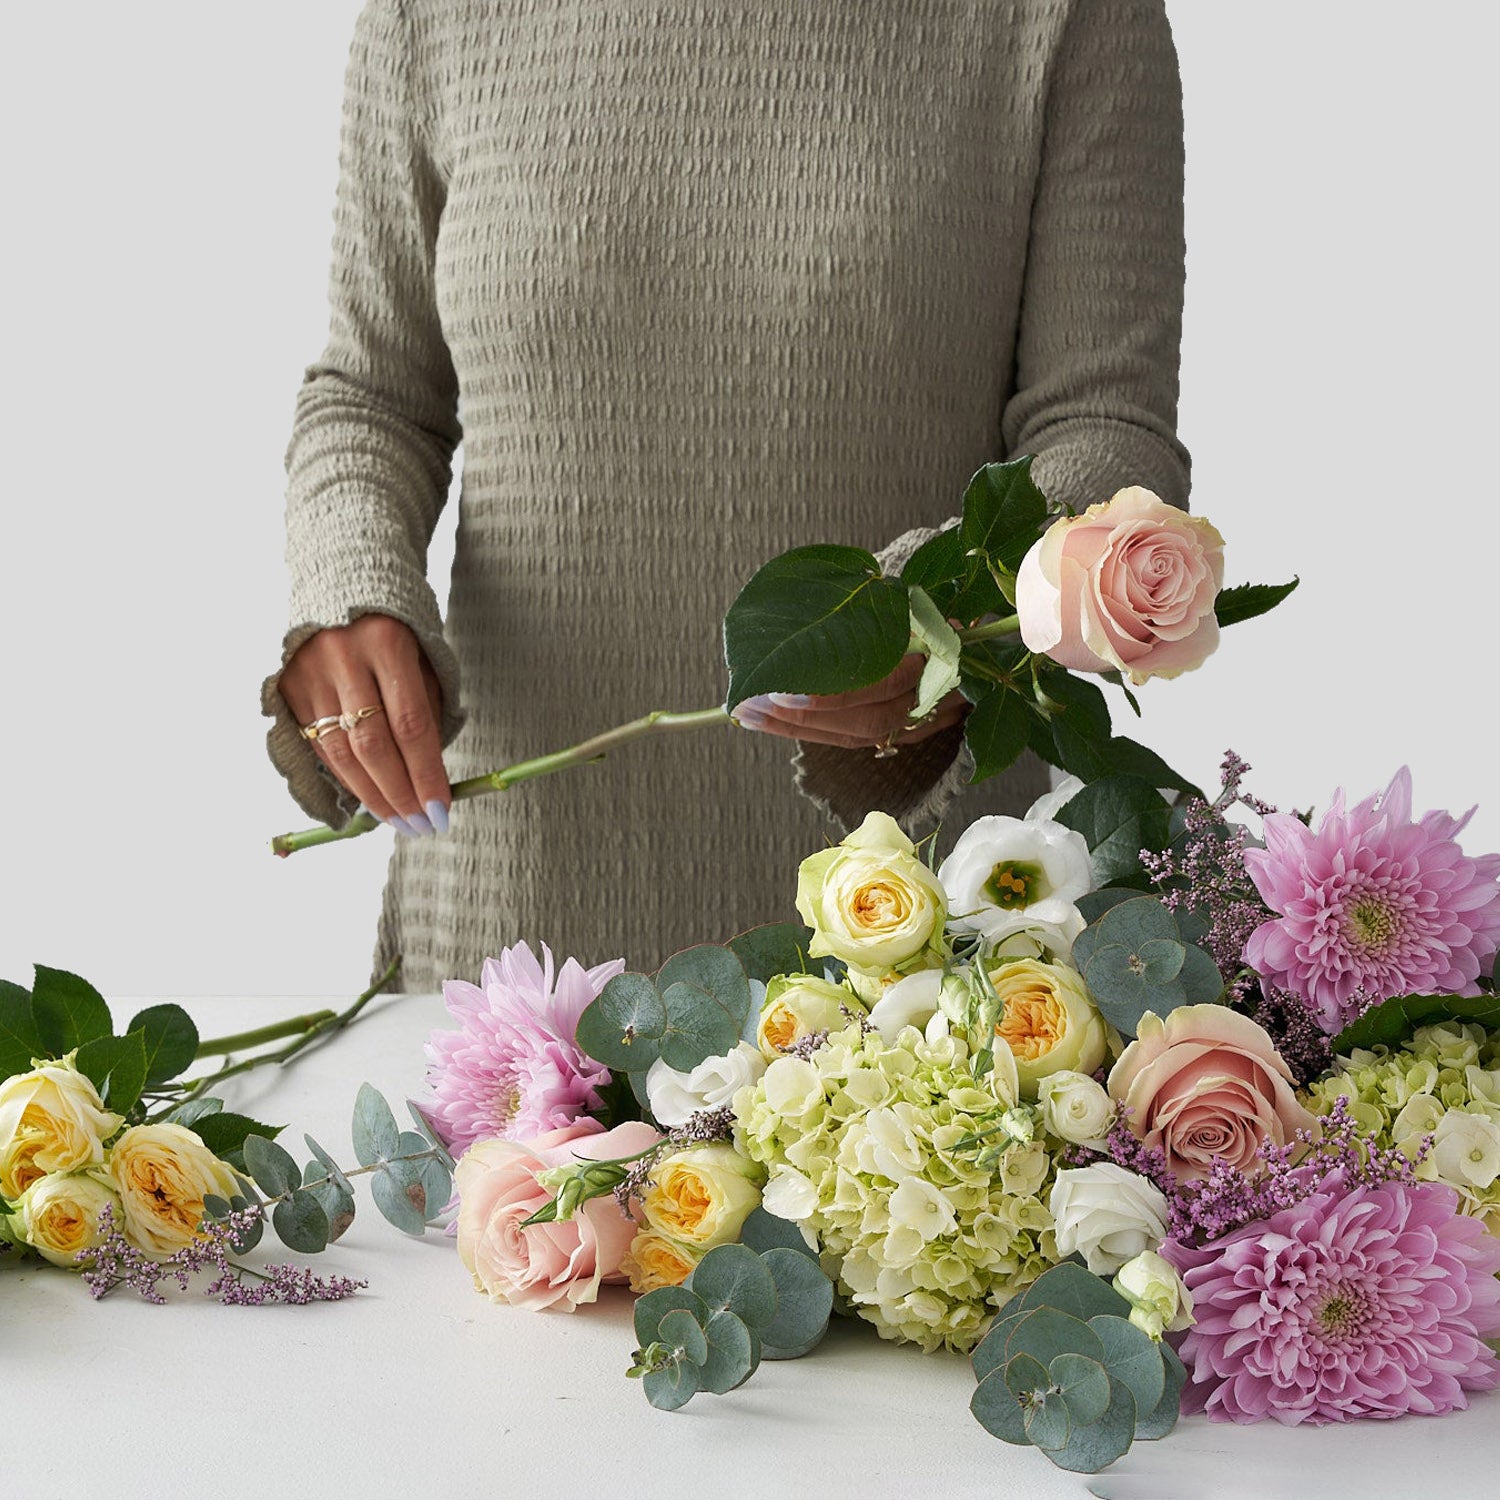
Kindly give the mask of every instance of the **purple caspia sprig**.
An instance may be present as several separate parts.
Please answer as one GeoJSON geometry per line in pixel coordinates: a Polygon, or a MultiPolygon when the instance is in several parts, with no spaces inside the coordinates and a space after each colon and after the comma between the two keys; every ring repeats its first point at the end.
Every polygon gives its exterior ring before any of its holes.
{"type": "Polygon", "coordinates": [[[220,1219],[205,1219],[196,1238],[164,1260],[151,1259],[129,1244],[115,1222],[112,1208],[106,1204],[97,1221],[101,1240],[96,1248],[79,1253],[83,1280],[96,1300],[123,1286],[135,1290],[144,1301],[161,1306],[166,1300],[160,1287],[174,1280],[180,1290],[187,1291],[194,1276],[209,1269],[219,1273],[203,1294],[229,1305],[254,1306],[273,1304],[304,1305],[311,1302],[344,1300],[368,1283],[341,1276],[322,1277],[296,1265],[282,1264],[253,1268],[231,1260],[236,1245],[254,1233],[263,1213],[258,1205],[235,1211],[220,1219]]]}
{"type": "Polygon", "coordinates": [[[1205,1179],[1179,1180],[1167,1169],[1163,1154],[1135,1137],[1123,1116],[1116,1122],[1095,1160],[1105,1158],[1150,1180],[1164,1193],[1168,1207],[1168,1238],[1186,1244],[1209,1242],[1290,1207],[1318,1192],[1334,1172],[1348,1188],[1373,1187],[1389,1182],[1415,1183],[1416,1170],[1431,1149],[1432,1136],[1423,1139],[1414,1159],[1393,1147],[1384,1149],[1362,1134],[1345,1097],[1339,1095],[1312,1128],[1297,1131],[1293,1140],[1279,1145],[1267,1138],[1257,1150],[1262,1169],[1251,1175],[1224,1161],[1216,1161],[1205,1179]]]}

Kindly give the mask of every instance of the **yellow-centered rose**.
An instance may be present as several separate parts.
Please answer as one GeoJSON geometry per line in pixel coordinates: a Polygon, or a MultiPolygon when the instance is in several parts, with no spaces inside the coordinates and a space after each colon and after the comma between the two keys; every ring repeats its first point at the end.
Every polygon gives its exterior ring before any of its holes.
{"type": "Polygon", "coordinates": [[[239,1190],[233,1171],[211,1152],[196,1133],[178,1124],[139,1125],[124,1132],[111,1151],[110,1172],[122,1204],[124,1238],[148,1255],[167,1257],[195,1238],[202,1216],[204,1196],[212,1194],[228,1200],[239,1190]]]}
{"type": "Polygon", "coordinates": [[[756,1035],[757,1046],[767,1059],[772,1060],[801,1039],[815,1032],[840,1029],[849,1023],[844,1008],[856,1014],[862,1013],[864,1008],[848,988],[808,975],[782,975],[769,980],[756,1035]]]}
{"type": "Polygon", "coordinates": [[[78,1269],[77,1254],[94,1248],[101,1241],[97,1222],[105,1206],[113,1209],[118,1222],[121,1201],[111,1187],[92,1174],[86,1173],[53,1173],[36,1180],[21,1197],[12,1223],[21,1240],[56,1265],[78,1269]]]}
{"type": "Polygon", "coordinates": [[[643,1199],[642,1213],[647,1228],[682,1245],[691,1254],[700,1255],[708,1249],[737,1239],[747,1215],[761,1202],[762,1169],[724,1143],[691,1148],[666,1159],[654,1168],[654,1181],[643,1199]]]}
{"type": "Polygon", "coordinates": [[[667,1286],[680,1286],[694,1270],[701,1255],[654,1231],[642,1229],[635,1237],[621,1264],[621,1269],[627,1274],[631,1290],[638,1295],[667,1286]]]}
{"type": "Polygon", "coordinates": [[[41,1063],[28,1073],[16,1075],[0,1083],[0,1195],[14,1203],[30,1185],[49,1173],[72,1172],[104,1164],[104,1144],[123,1123],[122,1117],[105,1109],[94,1084],[73,1065],[74,1052],[60,1060],[41,1063]]]}
{"type": "Polygon", "coordinates": [[[990,971],[990,978],[1002,1003],[995,1030],[1014,1055],[1022,1098],[1035,1101],[1041,1078],[1065,1070],[1091,1075],[1104,1060],[1107,1048],[1106,1027],[1080,975],[1071,968],[1030,959],[1008,962],[990,971]]]}
{"type": "Polygon", "coordinates": [[[837,957],[853,968],[876,974],[911,964],[925,950],[940,945],[946,916],[944,893],[934,874],[916,855],[915,846],[888,814],[873,811],[843,842],[809,857],[799,867],[796,906],[804,922],[815,931],[809,954],[837,957]]]}

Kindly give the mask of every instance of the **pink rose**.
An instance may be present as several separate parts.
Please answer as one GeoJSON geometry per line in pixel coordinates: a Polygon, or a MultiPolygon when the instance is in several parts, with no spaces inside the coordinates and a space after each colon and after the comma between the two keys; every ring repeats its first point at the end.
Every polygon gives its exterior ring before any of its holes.
{"type": "Polygon", "coordinates": [[[1223,539],[1210,523],[1168,505],[1150,491],[1136,485],[1117,492],[1107,503],[1091,506],[1082,516],[1058,519],[1025,556],[1016,578],[1016,606],[1024,645],[1070,669],[1087,672],[1122,671],[1137,686],[1153,676],[1172,677],[1200,665],[1219,643],[1214,604],[1223,580],[1223,539]]]}
{"type": "Polygon", "coordinates": [[[1169,1170],[1182,1181],[1204,1179],[1216,1157],[1250,1175],[1263,1167],[1257,1153],[1264,1140],[1283,1145],[1316,1122],[1295,1096],[1292,1075],[1265,1030],[1254,1021],[1219,1004],[1181,1006],[1162,1019],[1147,1011],[1136,1040],[1127,1047],[1109,1074],[1108,1093],[1130,1112],[1126,1123],[1146,1145],[1161,1150],[1169,1170]]]}
{"type": "Polygon", "coordinates": [[[588,1200],[571,1221],[521,1227],[522,1221],[550,1201],[552,1194],[537,1183],[538,1172],[577,1161],[631,1157],[661,1139],[658,1131],[640,1121],[627,1122],[605,1132],[596,1120],[586,1119],[521,1142],[496,1137],[474,1143],[458,1161],[454,1177],[458,1197],[457,1242],[460,1259],[473,1276],[476,1288],[495,1300],[536,1310],[555,1306],[567,1311],[596,1299],[601,1282],[624,1279],[619,1266],[636,1233],[637,1223],[622,1211],[612,1194],[588,1200]]]}

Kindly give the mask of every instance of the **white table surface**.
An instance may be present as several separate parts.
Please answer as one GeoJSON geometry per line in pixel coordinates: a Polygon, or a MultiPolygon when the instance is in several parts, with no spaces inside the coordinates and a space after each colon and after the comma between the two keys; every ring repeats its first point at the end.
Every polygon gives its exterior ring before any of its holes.
{"type": "MultiPolygon", "coordinates": [[[[572,1315],[528,1312],[490,1303],[474,1291],[449,1238],[410,1239],[385,1223],[360,1184],[358,1218],[343,1240],[312,1261],[319,1271],[366,1278],[370,1287],[346,1302],[287,1308],[226,1308],[190,1292],[156,1308],[123,1289],[97,1304],[68,1272],[0,1265],[0,1366],[4,1371],[3,1492],[30,1500],[257,1494],[618,1497],[895,1496],[1113,1497],[1117,1500],[1354,1500],[1431,1495],[1478,1497],[1500,1494],[1500,1392],[1482,1396],[1463,1414],[1302,1430],[1185,1420],[1163,1441],[1140,1444],[1102,1476],[1066,1475],[1038,1454],[992,1440],[967,1412],[974,1382],[966,1360],[882,1343],[866,1325],[838,1321],[823,1346],[802,1361],[763,1363],[747,1385],[726,1397],[698,1396],[680,1413],[655,1412],[625,1373],[634,1344],[629,1295],[620,1289],[572,1315]]],[[[349,1031],[285,1069],[260,1069],[222,1086],[227,1105],[291,1127],[284,1137],[301,1161],[304,1130],[350,1164],[349,1116],[360,1081],[380,1087],[400,1115],[424,1083],[423,1039],[447,1019],[439,996],[380,996],[349,1031]]],[[[342,1000],[184,1001],[204,1034],[220,1035],[342,1000]]],[[[296,1260],[267,1232],[256,1257],[296,1260]]],[[[116,1011],[127,1017],[144,1002],[119,1000],[116,1011]]]]}

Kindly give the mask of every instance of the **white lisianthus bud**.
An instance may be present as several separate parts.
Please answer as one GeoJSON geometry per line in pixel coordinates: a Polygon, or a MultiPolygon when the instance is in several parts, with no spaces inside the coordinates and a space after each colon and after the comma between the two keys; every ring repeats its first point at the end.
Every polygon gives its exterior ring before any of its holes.
{"type": "Polygon", "coordinates": [[[1192,1326],[1193,1298],[1176,1269],[1160,1255],[1152,1251],[1144,1251],[1123,1265],[1113,1279],[1113,1286],[1131,1305],[1130,1321],[1155,1340],[1160,1340],[1165,1331],[1178,1332],[1192,1326]]]}
{"type": "Polygon", "coordinates": [[[1040,1079],[1038,1087],[1038,1101],[1042,1109],[1045,1128],[1056,1137],[1072,1144],[1096,1147],[1101,1145],[1115,1119],[1116,1107],[1105,1089],[1092,1077],[1075,1071],[1063,1070],[1040,1079]]]}

